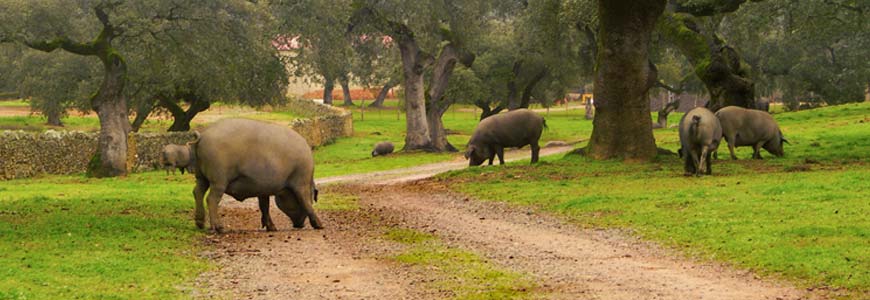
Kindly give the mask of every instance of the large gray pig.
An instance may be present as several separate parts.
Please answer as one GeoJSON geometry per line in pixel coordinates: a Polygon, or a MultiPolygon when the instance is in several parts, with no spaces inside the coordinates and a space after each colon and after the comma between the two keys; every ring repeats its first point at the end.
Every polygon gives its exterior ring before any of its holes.
{"type": "Polygon", "coordinates": [[[728,143],[728,146],[732,159],[737,159],[733,147],[752,146],[754,150],[752,157],[756,159],[762,159],[759,148],[763,148],[773,155],[780,157],[784,155],[783,143],[789,143],[784,138],[777,123],[767,112],[758,110],[753,110],[735,106],[728,106],[717,111],[715,115],[717,116],[722,126],[725,139],[728,143]]]}
{"type": "Polygon", "coordinates": [[[682,118],[679,125],[679,134],[681,145],[681,150],[684,161],[684,168],[686,176],[694,175],[699,176],[703,173],[712,174],[711,159],[712,153],[718,149],[722,136],[722,128],[717,117],[709,110],[702,107],[698,107],[687,112],[682,118]]]}
{"type": "Polygon", "coordinates": [[[191,151],[189,145],[168,144],[164,146],[161,152],[160,159],[161,164],[168,174],[170,170],[179,169],[182,174],[184,174],[186,169],[188,172],[192,172],[193,167],[191,151]]]}
{"type": "Polygon", "coordinates": [[[258,197],[262,216],[261,225],[269,230],[275,229],[269,216],[269,196],[274,195],[278,206],[292,221],[294,227],[299,228],[303,227],[307,216],[312,227],[320,229],[322,225],[312,206],[316,196],[313,179],[314,165],[312,154],[308,144],[298,133],[286,127],[247,119],[225,119],[213,124],[200,134],[199,140],[191,144],[195,152],[196,184],[194,195],[196,204],[195,217],[196,225],[200,228],[204,227],[204,213],[203,200],[206,190],[210,191],[207,196],[210,223],[213,230],[220,233],[223,229],[218,212],[218,205],[223,194],[227,194],[239,201],[252,197],[258,197]]]}
{"type": "Polygon", "coordinates": [[[469,161],[469,166],[479,166],[488,158],[489,166],[493,164],[494,156],[498,156],[500,164],[504,164],[504,147],[515,147],[520,148],[529,144],[531,148],[531,163],[537,163],[539,156],[539,141],[543,129],[546,125],[545,120],[537,114],[527,109],[519,109],[491,116],[481,121],[474,131],[467,145],[465,156],[469,161]]]}

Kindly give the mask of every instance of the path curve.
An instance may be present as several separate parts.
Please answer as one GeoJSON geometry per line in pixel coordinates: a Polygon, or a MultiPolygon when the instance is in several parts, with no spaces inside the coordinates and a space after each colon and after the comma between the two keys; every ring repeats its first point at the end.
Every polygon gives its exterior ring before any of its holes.
{"type": "MultiPolygon", "coordinates": [[[[434,233],[450,245],[475,251],[497,265],[528,274],[538,282],[544,297],[554,299],[804,299],[816,297],[784,283],[758,279],[752,272],[731,269],[718,264],[691,262],[672,252],[617,231],[584,229],[564,222],[561,218],[531,211],[527,208],[474,200],[452,192],[436,181],[418,181],[439,173],[466,167],[464,159],[397,170],[317,179],[318,185],[329,186],[359,195],[361,209],[355,212],[321,212],[321,217],[327,226],[325,230],[287,230],[289,223],[272,204],[272,216],[281,232],[271,233],[255,230],[260,223],[256,201],[239,202],[227,199],[220,207],[230,233],[208,238],[216,250],[206,255],[216,259],[220,268],[200,277],[204,290],[220,290],[224,292],[203,294],[197,298],[225,297],[253,299],[287,298],[314,299],[437,299],[446,296],[417,285],[422,275],[384,258],[384,252],[390,250],[371,237],[372,222],[359,215],[378,215],[378,219],[393,220],[388,226],[407,227],[434,233]]],[[[570,147],[542,148],[542,155],[552,155],[570,151],[570,147]]],[[[528,157],[528,149],[506,153],[509,161],[528,157]]],[[[328,192],[321,195],[328,200],[328,192]]]]}

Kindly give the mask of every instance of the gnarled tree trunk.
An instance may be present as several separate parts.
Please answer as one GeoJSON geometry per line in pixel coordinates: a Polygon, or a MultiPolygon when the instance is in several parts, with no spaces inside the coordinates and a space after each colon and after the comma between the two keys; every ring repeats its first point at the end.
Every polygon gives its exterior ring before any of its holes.
{"type": "Polygon", "coordinates": [[[586,153],[591,157],[597,159],[620,158],[634,160],[652,160],[657,152],[651,126],[648,92],[656,73],[649,62],[650,37],[656,21],[663,11],[666,1],[662,0],[636,1],[632,0],[598,0],[600,24],[597,63],[598,67],[595,77],[595,101],[596,115],[593,122],[593,131],[586,153]]]}
{"type": "Polygon", "coordinates": [[[534,89],[541,80],[545,77],[547,73],[547,69],[543,69],[536,73],[533,77],[526,85],[523,91],[520,104],[520,108],[528,108],[530,104],[532,93],[534,89]]]}
{"type": "Polygon", "coordinates": [[[28,41],[24,42],[28,47],[42,51],[49,52],[59,49],[78,55],[98,57],[104,66],[104,78],[97,92],[91,99],[92,109],[96,111],[100,122],[100,131],[97,151],[88,166],[88,175],[98,177],[109,177],[126,175],[127,149],[127,134],[131,129],[127,114],[127,105],[123,90],[125,86],[127,77],[127,66],[125,61],[112,45],[112,40],[118,33],[109,21],[108,15],[104,9],[113,4],[99,4],[94,7],[94,11],[102,26],[100,34],[92,41],[85,43],[75,42],[63,35],[48,41],[28,41]]]}
{"type": "Polygon", "coordinates": [[[191,127],[190,123],[197,114],[208,109],[210,107],[210,103],[195,95],[187,93],[187,94],[176,95],[175,98],[184,100],[191,104],[187,111],[183,110],[177,103],[172,100],[165,98],[160,98],[160,105],[169,110],[173,117],[173,123],[168,130],[171,132],[178,132],[189,131],[191,127]]]}
{"type": "Polygon", "coordinates": [[[343,93],[343,105],[346,106],[353,106],[354,104],[351,95],[349,84],[349,80],[347,77],[343,77],[340,81],[340,83],[343,93]]]}
{"type": "Polygon", "coordinates": [[[398,40],[403,66],[405,94],[406,128],[406,133],[404,150],[421,150],[432,151],[433,149],[429,128],[427,121],[424,90],[424,67],[430,63],[431,57],[421,51],[412,36],[401,36],[398,40]]]}
{"type": "Polygon", "coordinates": [[[495,115],[499,113],[506,108],[504,105],[500,104],[493,108],[490,107],[490,103],[493,101],[484,101],[483,99],[475,101],[475,106],[476,106],[482,109],[482,111],[478,120],[482,120],[490,116],[495,115]]]}
{"type": "Polygon", "coordinates": [[[399,81],[394,79],[390,79],[381,89],[376,98],[374,102],[373,102],[368,106],[375,107],[383,107],[384,103],[385,100],[390,90],[394,87],[399,83],[399,81]]]}
{"type": "Polygon", "coordinates": [[[547,74],[546,68],[535,69],[534,67],[530,67],[523,61],[521,60],[514,63],[511,80],[509,80],[507,84],[508,92],[507,100],[508,104],[508,109],[512,110],[529,107],[532,93],[535,87],[547,74]],[[522,77],[525,72],[533,72],[534,75],[525,82],[522,77]]]}
{"type": "Polygon", "coordinates": [[[741,58],[736,50],[726,45],[724,41],[713,32],[709,32],[698,25],[695,17],[687,13],[669,12],[661,19],[657,26],[662,35],[671,43],[675,45],[694,67],[695,73],[704,84],[710,95],[710,100],[706,106],[714,111],[726,106],[739,106],[747,108],[755,108],[755,89],[748,65],[741,58]]]}
{"type": "Polygon", "coordinates": [[[333,96],[332,96],[334,88],[334,79],[330,78],[326,78],[324,84],[323,99],[323,103],[327,105],[332,105],[333,103],[333,96]]]}
{"type": "Polygon", "coordinates": [[[62,113],[58,111],[52,110],[50,110],[43,113],[46,115],[47,121],[47,125],[60,127],[64,126],[61,119],[62,115],[62,113]]]}
{"type": "Polygon", "coordinates": [[[468,53],[462,52],[451,43],[447,43],[442,49],[435,63],[431,80],[430,88],[427,101],[427,119],[433,149],[437,151],[448,151],[453,152],[458,150],[446,140],[447,135],[443,125],[442,118],[443,115],[454,101],[444,97],[451,76],[457,62],[461,60],[464,65],[470,66],[473,62],[474,56],[468,53]]]}
{"type": "Polygon", "coordinates": [[[653,128],[667,128],[667,123],[668,117],[671,112],[675,111],[679,108],[680,102],[679,98],[675,101],[669,102],[664,105],[661,110],[658,111],[657,116],[657,122],[653,126],[653,128]]]}
{"type": "Polygon", "coordinates": [[[147,118],[151,113],[156,105],[157,99],[155,98],[148,101],[139,104],[136,110],[136,116],[133,121],[131,127],[133,132],[138,132],[141,128],[147,118]]]}
{"type": "Polygon", "coordinates": [[[126,175],[127,171],[126,165],[127,159],[127,135],[131,129],[127,115],[128,111],[123,91],[126,81],[126,62],[110,47],[106,55],[101,57],[105,70],[104,79],[97,93],[91,101],[93,108],[97,113],[100,123],[100,135],[98,141],[98,152],[96,156],[99,160],[93,160],[89,166],[89,174],[95,177],[110,177],[126,175]]]}

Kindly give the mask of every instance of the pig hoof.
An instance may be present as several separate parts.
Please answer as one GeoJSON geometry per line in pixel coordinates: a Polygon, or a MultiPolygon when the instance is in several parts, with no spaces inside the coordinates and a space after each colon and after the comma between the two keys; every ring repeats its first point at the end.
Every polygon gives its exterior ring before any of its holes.
{"type": "Polygon", "coordinates": [[[268,224],[270,225],[265,226],[267,232],[268,231],[277,231],[276,227],[272,224],[268,224]]]}
{"type": "Polygon", "coordinates": [[[222,226],[213,226],[213,228],[212,228],[215,233],[220,234],[224,233],[224,230],[222,226]]]}
{"type": "Polygon", "coordinates": [[[202,229],[206,228],[205,227],[204,222],[197,221],[195,222],[197,227],[197,228],[202,229]]]}
{"type": "Polygon", "coordinates": [[[311,226],[315,229],[321,230],[319,229],[324,229],[324,227],[322,225],[318,224],[317,225],[313,225],[311,226]]]}
{"type": "Polygon", "coordinates": [[[690,176],[692,176],[695,174],[690,172],[686,172],[682,175],[688,177],[690,176]]]}

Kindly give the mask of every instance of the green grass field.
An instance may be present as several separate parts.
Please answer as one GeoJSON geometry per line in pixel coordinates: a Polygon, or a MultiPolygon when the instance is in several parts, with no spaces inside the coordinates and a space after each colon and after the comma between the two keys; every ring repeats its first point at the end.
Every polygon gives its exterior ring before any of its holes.
{"type": "Polygon", "coordinates": [[[0,267],[0,299],[175,299],[190,298],[196,276],[210,267],[209,263],[198,256],[203,231],[196,229],[191,218],[192,200],[191,196],[192,178],[177,176],[168,177],[158,171],[110,179],[87,179],[80,175],[70,176],[55,176],[24,180],[0,181],[0,267]]]}
{"type": "Polygon", "coordinates": [[[28,102],[24,100],[19,99],[17,100],[0,100],[0,107],[28,107],[29,103],[28,102]]]}
{"type": "MultiPolygon", "coordinates": [[[[539,166],[529,166],[528,161],[512,163],[505,167],[472,168],[443,175],[439,180],[449,181],[456,190],[487,200],[496,200],[530,206],[563,215],[585,226],[626,228],[644,237],[677,249],[689,256],[719,261],[765,274],[790,279],[803,286],[845,289],[855,297],[867,296],[870,289],[870,166],[870,102],[775,115],[791,145],[786,145],[786,157],[776,158],[764,152],[764,161],[750,160],[751,148],[737,148],[738,161],[720,159],[713,163],[714,175],[699,178],[682,176],[682,161],[675,156],[661,157],[654,163],[624,163],[613,161],[594,161],[575,155],[545,158],[539,166]]],[[[679,146],[676,128],[655,131],[658,146],[675,151],[679,146]]],[[[727,158],[727,147],[722,145],[719,157],[727,158]]]]}

